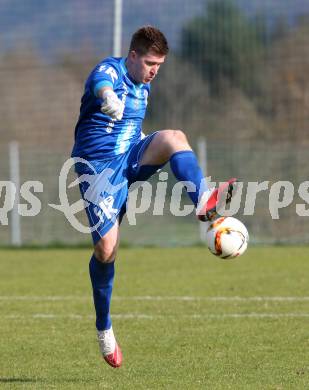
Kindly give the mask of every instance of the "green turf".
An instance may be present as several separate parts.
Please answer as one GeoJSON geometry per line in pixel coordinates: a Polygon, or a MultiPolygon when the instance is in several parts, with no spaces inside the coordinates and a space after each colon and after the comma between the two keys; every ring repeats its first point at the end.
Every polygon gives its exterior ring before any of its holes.
{"type": "Polygon", "coordinates": [[[112,369],[101,360],[95,338],[94,321],[88,272],[89,250],[0,250],[0,305],[1,309],[0,326],[1,335],[0,352],[0,388],[9,389],[249,389],[309,389],[309,302],[308,298],[309,248],[289,247],[255,248],[248,249],[247,254],[237,260],[222,261],[209,254],[205,248],[157,249],[121,249],[119,255],[112,310],[114,314],[113,327],[124,354],[124,363],[121,369],[112,369]],[[293,300],[225,299],[236,296],[244,298],[261,297],[299,297],[293,300]],[[213,300],[208,297],[226,297],[222,300],[213,300]]]}

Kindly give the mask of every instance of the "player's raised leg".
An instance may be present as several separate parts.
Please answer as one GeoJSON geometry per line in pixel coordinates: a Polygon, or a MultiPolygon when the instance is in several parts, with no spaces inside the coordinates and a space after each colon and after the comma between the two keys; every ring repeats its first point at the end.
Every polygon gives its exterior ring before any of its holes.
{"type": "Polygon", "coordinates": [[[96,314],[96,324],[99,346],[103,357],[108,364],[115,368],[120,366],[122,362],[122,353],[115,339],[112,327],[110,312],[110,308],[115,268],[115,261],[119,240],[119,225],[118,222],[95,244],[94,253],[90,261],[89,270],[93,291],[93,297],[96,314]]]}
{"type": "Polygon", "coordinates": [[[140,165],[142,166],[163,164],[169,161],[173,173],[179,181],[192,183],[187,190],[188,194],[197,210],[197,215],[200,220],[205,221],[212,218],[216,211],[216,206],[223,196],[225,197],[225,202],[229,203],[233,194],[233,190],[237,179],[231,179],[227,182],[222,184],[219,188],[209,190],[205,179],[198,162],[196,155],[192,150],[184,133],[180,130],[163,130],[158,132],[147,148],[141,160],[140,165]]]}

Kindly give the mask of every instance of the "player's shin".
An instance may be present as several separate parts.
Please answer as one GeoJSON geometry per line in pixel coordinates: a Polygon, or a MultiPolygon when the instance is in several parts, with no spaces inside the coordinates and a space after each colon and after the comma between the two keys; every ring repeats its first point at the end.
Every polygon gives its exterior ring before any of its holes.
{"type": "Polygon", "coordinates": [[[89,270],[93,291],[93,297],[96,314],[96,326],[97,330],[102,331],[111,328],[110,305],[113,285],[114,275],[114,262],[107,263],[103,263],[97,260],[94,255],[93,255],[90,261],[89,266],[89,270]]]}
{"type": "Polygon", "coordinates": [[[186,150],[174,153],[170,159],[170,163],[171,169],[173,173],[178,181],[186,182],[190,182],[195,186],[195,191],[189,190],[188,194],[196,208],[199,202],[199,198],[204,192],[208,191],[206,181],[204,177],[195,154],[191,151],[186,150]]]}

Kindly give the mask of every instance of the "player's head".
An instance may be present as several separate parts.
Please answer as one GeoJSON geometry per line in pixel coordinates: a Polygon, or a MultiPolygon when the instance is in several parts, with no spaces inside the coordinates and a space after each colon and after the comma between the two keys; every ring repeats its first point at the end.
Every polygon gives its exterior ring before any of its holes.
{"type": "Polygon", "coordinates": [[[135,32],[132,37],[127,60],[127,64],[130,76],[137,82],[142,83],[146,83],[151,82],[156,75],[161,65],[164,61],[169,49],[167,41],[163,33],[155,27],[149,26],[144,26],[135,32]]]}
{"type": "Polygon", "coordinates": [[[134,51],[140,55],[145,55],[150,52],[159,56],[167,56],[169,49],[167,41],[163,33],[158,29],[152,26],[144,26],[139,29],[133,34],[130,45],[129,52],[134,51]]]}

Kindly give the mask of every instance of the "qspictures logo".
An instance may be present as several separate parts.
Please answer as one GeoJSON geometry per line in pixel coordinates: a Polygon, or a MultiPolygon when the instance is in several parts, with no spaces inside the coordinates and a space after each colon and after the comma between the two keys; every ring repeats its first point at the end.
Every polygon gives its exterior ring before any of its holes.
{"type": "MultiPolygon", "coordinates": [[[[62,213],[73,228],[82,233],[89,233],[95,230],[105,220],[115,221],[120,210],[115,206],[115,200],[121,191],[129,185],[126,179],[114,185],[115,170],[108,168],[98,173],[91,163],[81,158],[69,158],[63,165],[59,173],[58,188],[59,204],[48,203],[46,207],[50,207],[62,213]],[[77,214],[90,207],[94,208],[98,220],[91,228],[81,222],[77,214]],[[67,193],[76,186],[81,186],[85,189],[83,198],[71,204],[67,193]],[[68,180],[72,175],[76,163],[87,166],[87,173],[78,175],[70,184],[68,180]]],[[[255,182],[257,181],[239,182],[237,190],[228,207],[224,203],[216,210],[220,216],[232,216],[239,213],[242,204],[241,214],[252,217],[256,211],[256,200],[263,195],[264,200],[268,200],[269,216],[275,220],[280,219],[280,212],[289,206],[294,207],[295,215],[301,217],[309,217],[309,181],[305,181],[296,186],[289,180],[273,182],[269,181],[255,182]]],[[[130,225],[137,225],[137,215],[149,212],[156,217],[168,212],[177,217],[183,217],[195,213],[195,208],[188,198],[184,203],[183,192],[197,191],[193,182],[177,182],[168,190],[168,172],[160,171],[158,177],[158,181],[153,183],[147,181],[134,183],[128,188],[127,207],[127,220],[130,225]]],[[[44,191],[44,186],[42,182],[33,180],[24,182],[18,189],[13,181],[0,181],[0,225],[9,225],[9,213],[15,208],[21,217],[35,218],[42,210],[42,203],[38,195],[44,191]],[[21,199],[19,203],[16,202],[17,198],[21,199]]],[[[211,182],[211,178],[206,178],[208,188],[212,188],[220,183],[211,182]]]]}

